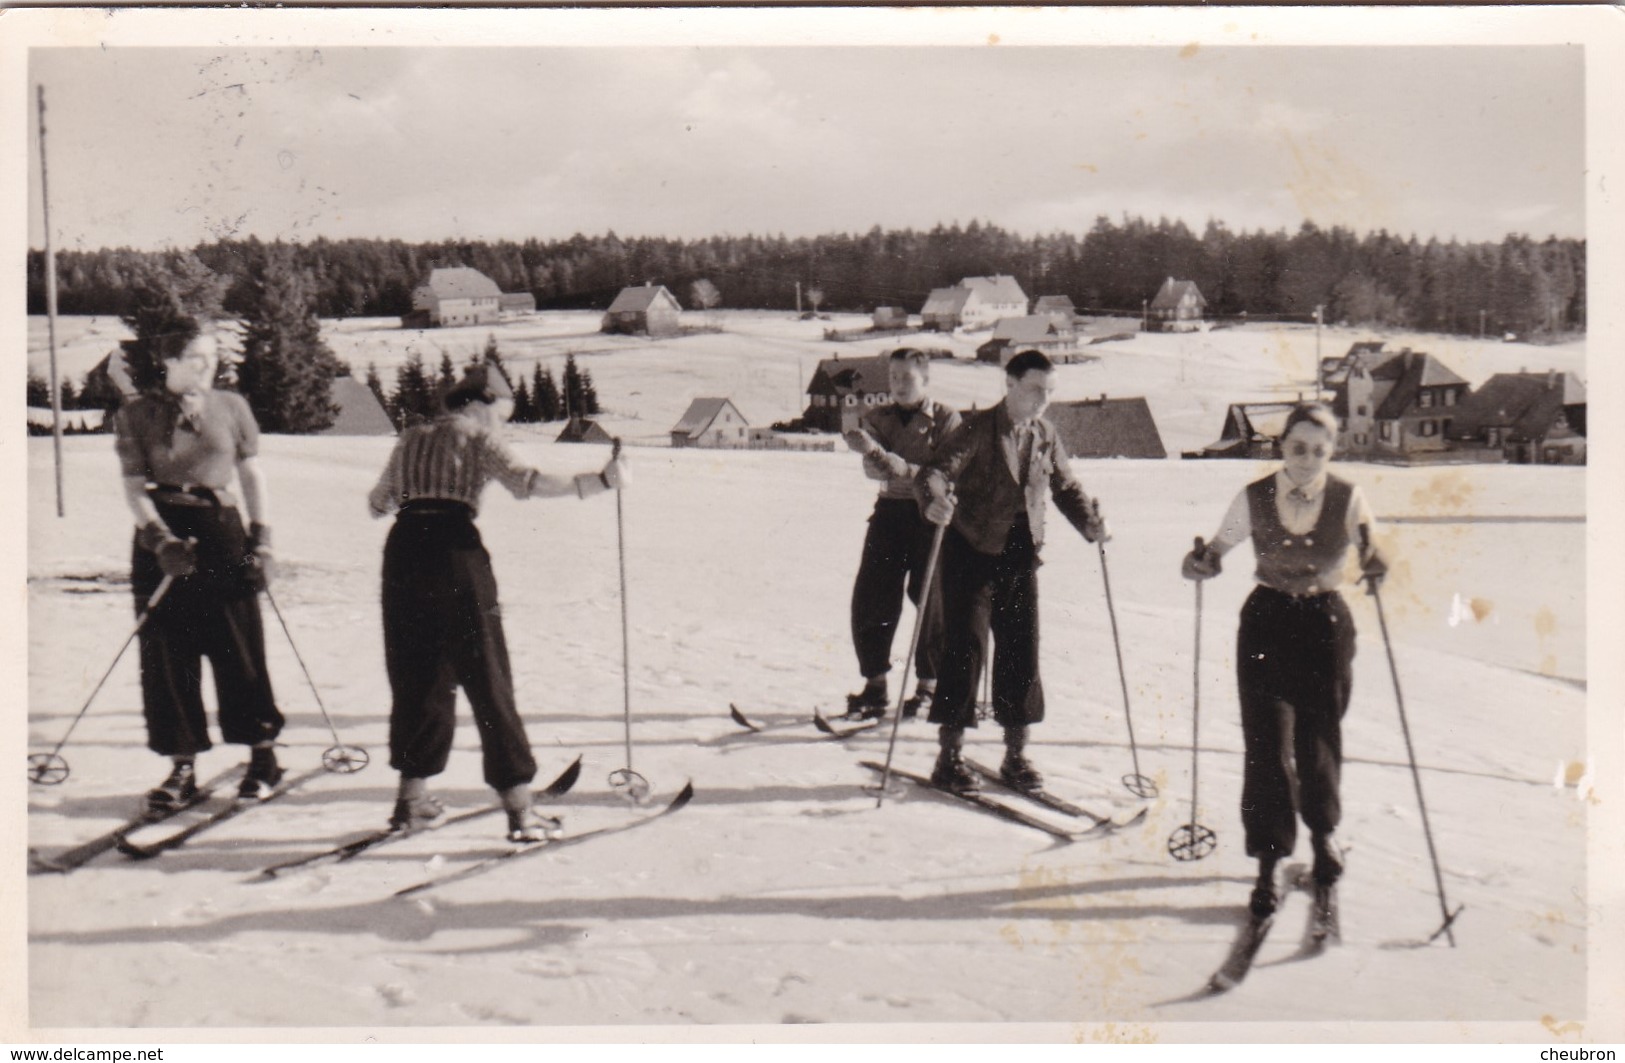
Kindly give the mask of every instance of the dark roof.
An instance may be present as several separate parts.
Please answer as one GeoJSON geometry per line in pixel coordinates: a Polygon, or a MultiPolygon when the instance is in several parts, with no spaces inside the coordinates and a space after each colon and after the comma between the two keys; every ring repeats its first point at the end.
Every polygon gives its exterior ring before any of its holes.
{"type": "Polygon", "coordinates": [[[597,421],[578,417],[571,417],[563,430],[557,438],[556,442],[599,443],[613,442],[613,437],[597,421]]]}
{"type": "MultiPolygon", "coordinates": [[[[1587,402],[1584,385],[1575,374],[1551,372],[1535,373],[1506,373],[1494,375],[1456,407],[1452,416],[1451,436],[1461,438],[1476,436],[1485,427],[1507,427],[1514,438],[1527,439],[1543,438],[1567,406],[1583,405],[1587,402]]],[[[1570,425],[1582,432],[1584,425],[1570,425]]]]}
{"type": "Polygon", "coordinates": [[[370,388],[362,381],[352,376],[333,378],[330,392],[331,401],[340,408],[333,424],[319,433],[323,435],[395,435],[395,429],[386,412],[370,388]]]}
{"type": "Polygon", "coordinates": [[[1069,455],[1082,458],[1128,457],[1133,458],[1165,458],[1167,454],[1145,398],[1108,399],[1102,395],[1101,399],[1052,403],[1044,415],[1058,430],[1069,455]]]}
{"type": "MultiPolygon", "coordinates": [[[[728,398],[709,397],[694,399],[677,424],[671,429],[672,433],[680,433],[692,437],[704,431],[724,408],[732,405],[728,398]]],[[[739,414],[743,423],[743,415],[739,414]]]]}
{"type": "Polygon", "coordinates": [[[834,394],[843,396],[849,393],[868,394],[889,394],[889,359],[885,355],[845,359],[837,358],[825,359],[820,362],[807,390],[807,394],[834,394]]]}
{"type": "Polygon", "coordinates": [[[479,271],[468,267],[433,268],[425,285],[438,298],[475,298],[498,297],[502,294],[495,282],[479,271]]]}
{"type": "Polygon", "coordinates": [[[1391,381],[1392,386],[1380,400],[1374,393],[1372,400],[1378,404],[1374,416],[1378,419],[1395,419],[1417,405],[1417,391],[1423,387],[1450,385],[1466,385],[1467,381],[1453,372],[1441,362],[1425,352],[1417,352],[1406,349],[1391,356],[1371,371],[1372,381],[1391,381]]]}
{"type": "Polygon", "coordinates": [[[1193,281],[1181,281],[1168,277],[1151,302],[1149,308],[1154,310],[1163,309],[1175,309],[1187,293],[1193,294],[1198,306],[1205,307],[1206,301],[1193,281]]]}
{"type": "Polygon", "coordinates": [[[623,288],[609,307],[607,313],[625,313],[646,312],[663,294],[675,310],[680,308],[676,300],[664,286],[651,284],[623,288]]]}

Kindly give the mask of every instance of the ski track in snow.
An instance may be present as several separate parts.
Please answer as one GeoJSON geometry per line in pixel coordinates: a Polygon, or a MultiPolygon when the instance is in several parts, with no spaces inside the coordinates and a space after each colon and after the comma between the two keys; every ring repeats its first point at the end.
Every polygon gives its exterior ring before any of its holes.
{"type": "MultiPolygon", "coordinates": [[[[1176,570],[1193,534],[1210,535],[1231,496],[1263,467],[1249,462],[1076,462],[1081,480],[1102,497],[1116,538],[1107,546],[1141,766],[1162,788],[1143,826],[1066,846],[915,789],[877,808],[859,759],[884,757],[891,723],[843,744],[811,728],[814,708],[833,716],[854,684],[847,605],[873,489],[849,454],[713,453],[632,447],[634,479],[624,499],[635,767],[667,796],[692,777],[698,797],[667,823],[517,860],[488,875],[399,901],[392,891],[501,848],[499,816],[407,839],[351,861],[253,882],[257,869],[380,827],[393,793],[377,582],[386,521],[368,520],[363,498],[388,453],[389,439],[264,439],[281,570],[272,590],[343,739],[372,753],[364,773],[324,777],[146,864],[109,853],[69,876],[29,878],[30,1018],[36,1026],[236,1027],[925,1022],[1496,1021],[1584,1015],[1588,934],[1584,795],[1553,777],[1586,760],[1584,525],[1396,522],[1383,531],[1396,567],[1383,595],[1450,901],[1465,904],[1456,947],[1409,948],[1440,921],[1383,645],[1369,598],[1349,591],[1360,635],[1355,694],[1345,729],[1344,839],[1355,848],[1341,897],[1344,944],[1309,962],[1293,962],[1309,904],[1292,894],[1244,987],[1216,999],[1187,1000],[1224,956],[1251,879],[1238,820],[1241,738],[1234,695],[1234,620],[1251,583],[1243,550],[1204,594],[1199,820],[1219,833],[1218,852],[1192,865],[1169,859],[1165,839],[1190,819],[1193,597],[1176,570]],[[88,997],[77,977],[90,963],[121,971],[88,997]],[[729,702],[771,731],[749,736],[728,718],[729,702]]],[[[582,779],[554,808],[572,834],[640,814],[608,791],[607,774],[624,764],[621,613],[613,500],[518,502],[491,488],[479,522],[496,567],[519,698],[544,780],[584,753],[582,779]]],[[[29,750],[54,745],[130,630],[127,524],[109,439],[65,439],[68,517],[54,517],[49,439],[29,441],[29,750]]],[[[730,394],[755,424],[788,417],[819,356],[868,354],[886,344],[818,344],[819,323],[737,314],[724,335],[640,344],[586,336],[586,322],[554,314],[528,329],[447,330],[437,341],[477,348],[495,330],[512,366],[579,348],[593,374],[610,430],[655,443],[695,395],[730,394]]],[[[1131,763],[1097,555],[1053,512],[1041,583],[1048,720],[1034,730],[1033,753],[1054,791],[1104,814],[1140,807],[1116,782],[1131,763]]],[[[1102,363],[1061,369],[1061,396],[1148,394],[1171,453],[1212,439],[1228,402],[1282,393],[1282,358],[1311,364],[1312,329],[1142,338],[1090,348],[1102,363]]],[[[63,750],[74,772],[60,788],[29,787],[28,843],[51,853],[114,825],[164,768],[145,748],[132,648],[63,750]]],[[[1585,513],[1584,471],[1511,467],[1417,469],[1344,465],[1382,516],[1572,516],[1585,513]]],[[[284,762],[309,768],[333,740],[273,613],[265,608],[270,666],[286,716],[284,762]]],[[[1583,346],[1538,352],[1411,338],[1476,382],[1509,360],[1583,370],[1583,346]]],[[[465,705],[450,768],[433,786],[455,811],[490,802],[465,705]]],[[[367,322],[327,323],[340,355],[388,371],[410,335],[367,322]]],[[[571,471],[603,461],[606,448],[553,445],[555,427],[511,432],[517,452],[544,468],[571,471]]],[[[998,374],[981,366],[939,365],[936,393],[957,403],[997,401],[998,374]]],[[[896,763],[927,769],[936,746],[927,724],[902,724],[896,763]]],[[[110,341],[106,321],[64,333],[100,356],[110,341]]],[[[980,759],[998,757],[996,730],[971,735],[980,759]]],[[[219,746],[201,764],[211,774],[240,755],[219,746]]],[[[1364,336],[1327,329],[1329,354],[1364,336]]],[[[977,337],[925,338],[965,354],[977,337]]]]}

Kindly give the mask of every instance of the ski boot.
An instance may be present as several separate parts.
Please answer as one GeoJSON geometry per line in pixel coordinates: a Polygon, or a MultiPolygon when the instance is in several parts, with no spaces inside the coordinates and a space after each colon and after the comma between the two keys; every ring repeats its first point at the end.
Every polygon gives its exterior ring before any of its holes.
{"type": "Polygon", "coordinates": [[[437,798],[421,793],[415,796],[398,797],[389,820],[389,830],[397,832],[413,832],[431,828],[439,822],[445,811],[443,804],[437,798]]]}
{"type": "Polygon", "coordinates": [[[940,733],[941,750],[930,777],[932,785],[945,790],[960,793],[974,793],[980,791],[980,783],[977,776],[968,767],[963,760],[961,750],[963,731],[944,727],[940,733]]]}
{"type": "Polygon", "coordinates": [[[934,699],[934,688],[916,687],[914,694],[904,701],[901,714],[904,719],[915,719],[923,713],[928,716],[934,699]]]}
{"type": "Polygon", "coordinates": [[[514,844],[531,844],[559,839],[563,833],[563,822],[557,817],[546,815],[533,808],[507,810],[508,829],[505,836],[507,841],[514,844]]]}
{"type": "Polygon", "coordinates": [[[176,760],[168,777],[158,786],[149,791],[145,796],[145,810],[150,815],[158,816],[167,815],[185,806],[197,799],[198,791],[194,762],[190,760],[176,760]]]}
{"type": "Polygon", "coordinates": [[[243,800],[265,800],[271,797],[284,774],[284,770],[278,765],[273,746],[254,746],[251,751],[249,766],[239,786],[238,797],[243,800]]]}
{"type": "Polygon", "coordinates": [[[1025,756],[1024,752],[1027,736],[1027,727],[1005,729],[1006,753],[1000,768],[1001,779],[1013,788],[1026,793],[1037,793],[1043,789],[1044,781],[1042,775],[1025,756]]]}
{"type": "Polygon", "coordinates": [[[1280,897],[1275,874],[1276,859],[1272,858],[1260,858],[1258,878],[1250,896],[1248,907],[1250,913],[1255,920],[1264,920],[1273,916],[1278,908],[1280,897]]]}
{"type": "Polygon", "coordinates": [[[887,711],[888,696],[885,683],[870,683],[861,693],[847,695],[847,711],[845,715],[847,719],[859,719],[863,720],[884,718],[887,711]]]}
{"type": "Polygon", "coordinates": [[[1312,846],[1314,854],[1312,877],[1315,883],[1327,886],[1335,885],[1343,874],[1344,862],[1342,851],[1330,832],[1323,834],[1312,834],[1312,846]]]}

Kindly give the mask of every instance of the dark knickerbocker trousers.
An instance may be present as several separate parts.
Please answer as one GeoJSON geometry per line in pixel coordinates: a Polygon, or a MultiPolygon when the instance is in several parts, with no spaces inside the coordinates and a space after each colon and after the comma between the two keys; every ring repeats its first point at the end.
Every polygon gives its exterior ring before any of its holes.
{"type": "Polygon", "coordinates": [[[1295,597],[1261,586],[1254,590],[1243,606],[1237,640],[1238,682],[1246,754],[1241,814],[1249,857],[1283,857],[1293,853],[1298,814],[1313,833],[1334,831],[1340,821],[1341,720],[1347,709],[1352,689],[1352,664],[1355,653],[1355,630],[1348,606],[1338,592],[1295,597]]]}
{"type": "Polygon", "coordinates": [[[930,722],[957,728],[976,727],[975,700],[990,631],[994,642],[992,689],[994,719],[1004,728],[1043,721],[1044,699],[1039,674],[1039,608],[1036,570],[1039,560],[1024,516],[1016,521],[1000,555],[980,553],[951,525],[944,536],[942,570],[945,641],[937,692],[929,716],[930,722]]]}
{"type": "MultiPolygon", "coordinates": [[[[904,593],[918,607],[934,530],[913,500],[880,498],[870,518],[851,601],[852,632],[861,674],[867,678],[885,674],[889,670],[891,649],[900,622],[904,593]]],[[[919,679],[935,680],[940,666],[942,631],[942,604],[939,578],[934,578],[924,611],[915,665],[919,679]]]]}
{"type": "MultiPolygon", "coordinates": [[[[246,536],[236,508],[221,507],[210,493],[188,494],[165,492],[152,496],[160,516],[177,537],[195,539],[196,572],[174,580],[141,629],[139,647],[144,713],[150,750],[166,756],[191,756],[211,748],[202,693],[202,659],[207,656],[215,684],[221,737],[225,743],[250,745],[278,737],[285,722],[274,700],[265,658],[264,633],[256,593],[245,572],[246,536]]],[[[144,613],[163,576],[155,554],[137,545],[132,547],[132,585],[138,617],[144,613]]]]}
{"type": "Polygon", "coordinates": [[[448,503],[407,506],[398,516],[385,545],[382,598],[387,669],[393,696],[390,729],[391,767],[414,779],[441,774],[447,763],[455,731],[455,690],[460,684],[471,705],[482,744],[484,781],[499,790],[531,781],[536,770],[525,729],[516,709],[510,664],[499,610],[497,587],[490,560],[467,507],[448,503]]]}

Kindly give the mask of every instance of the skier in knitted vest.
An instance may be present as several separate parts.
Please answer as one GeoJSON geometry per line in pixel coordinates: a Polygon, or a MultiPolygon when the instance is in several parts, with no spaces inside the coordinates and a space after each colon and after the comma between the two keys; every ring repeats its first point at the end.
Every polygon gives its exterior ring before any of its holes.
{"type": "Polygon", "coordinates": [[[1195,581],[1219,575],[1223,555],[1250,538],[1256,555],[1255,588],[1243,606],[1237,638],[1237,675],[1245,748],[1241,813],[1248,855],[1259,860],[1259,876],[1248,907],[1260,919],[1273,913],[1280,900],[1274,872],[1278,862],[1293,853],[1299,815],[1311,832],[1315,880],[1330,886],[1341,876],[1344,861],[1333,835],[1340,821],[1341,721],[1351,698],[1355,632],[1352,616],[1339,590],[1349,549],[1356,549],[1365,582],[1374,591],[1386,573],[1386,564],[1374,545],[1374,517],[1359,487],[1328,473],[1338,430],[1336,416],[1322,403],[1295,406],[1286,420],[1281,441],[1282,469],[1246,486],[1233,501],[1213,539],[1185,556],[1181,575],[1195,581]]]}

